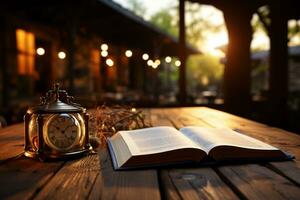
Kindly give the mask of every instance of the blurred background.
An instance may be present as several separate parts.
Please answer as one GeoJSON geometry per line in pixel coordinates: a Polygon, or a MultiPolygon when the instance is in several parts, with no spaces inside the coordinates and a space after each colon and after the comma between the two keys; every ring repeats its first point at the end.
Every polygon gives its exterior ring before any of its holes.
{"type": "Polygon", "coordinates": [[[10,3],[0,3],[0,72],[0,126],[21,122],[24,114],[28,107],[39,103],[39,98],[57,82],[73,96],[77,102],[88,108],[94,108],[100,105],[129,105],[140,107],[207,106],[300,133],[300,4],[296,0],[276,1],[261,0],[245,1],[222,0],[218,1],[192,0],[82,0],[71,3],[65,0],[36,2],[32,0],[22,2],[11,0],[10,3]]]}

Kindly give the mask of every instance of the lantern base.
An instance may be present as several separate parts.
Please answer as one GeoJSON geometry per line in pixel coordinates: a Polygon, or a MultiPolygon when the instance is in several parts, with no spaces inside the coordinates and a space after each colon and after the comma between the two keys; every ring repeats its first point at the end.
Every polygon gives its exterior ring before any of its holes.
{"type": "Polygon", "coordinates": [[[72,152],[60,153],[52,154],[54,153],[42,153],[44,154],[39,153],[36,151],[30,151],[28,150],[24,152],[24,155],[27,157],[35,159],[38,159],[42,161],[51,160],[55,160],[72,159],[77,158],[88,154],[92,152],[92,147],[90,146],[89,148],[72,152]]]}

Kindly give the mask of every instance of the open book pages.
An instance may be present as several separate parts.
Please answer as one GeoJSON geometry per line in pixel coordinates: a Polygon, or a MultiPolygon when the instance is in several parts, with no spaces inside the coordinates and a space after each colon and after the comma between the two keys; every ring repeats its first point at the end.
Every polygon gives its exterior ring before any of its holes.
{"type": "Polygon", "coordinates": [[[227,146],[243,148],[261,150],[278,150],[277,148],[261,141],[251,137],[244,135],[233,130],[228,128],[206,128],[193,126],[189,126],[180,129],[179,131],[182,133],[188,138],[197,144],[208,154],[210,150],[211,150],[215,147],[220,146],[227,146]]]}
{"type": "Polygon", "coordinates": [[[141,129],[129,131],[120,131],[119,133],[122,137],[129,148],[132,155],[136,156],[137,155],[152,154],[184,148],[192,148],[201,149],[197,144],[186,137],[181,133],[173,127],[161,126],[162,127],[157,127],[141,129]]]}
{"type": "Polygon", "coordinates": [[[109,149],[116,169],[134,167],[159,165],[186,162],[199,162],[208,158],[208,160],[219,161],[263,160],[267,159],[274,160],[284,160],[287,156],[281,151],[275,147],[253,138],[242,134],[227,128],[221,128],[185,127],[178,131],[172,127],[163,126],[159,127],[147,128],[128,131],[120,131],[112,137],[108,139],[109,149]]]}

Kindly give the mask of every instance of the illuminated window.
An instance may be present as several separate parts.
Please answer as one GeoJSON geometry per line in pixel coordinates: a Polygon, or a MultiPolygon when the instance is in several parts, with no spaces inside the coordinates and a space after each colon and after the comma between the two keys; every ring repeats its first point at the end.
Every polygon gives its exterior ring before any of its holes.
{"type": "Polygon", "coordinates": [[[100,63],[100,54],[99,50],[95,49],[91,50],[90,58],[91,70],[92,74],[94,77],[98,77],[100,74],[100,69],[99,71],[100,63]]]}
{"type": "Polygon", "coordinates": [[[35,38],[34,34],[21,29],[17,29],[16,32],[17,53],[18,69],[18,73],[22,75],[34,75],[35,55],[35,38]]]}

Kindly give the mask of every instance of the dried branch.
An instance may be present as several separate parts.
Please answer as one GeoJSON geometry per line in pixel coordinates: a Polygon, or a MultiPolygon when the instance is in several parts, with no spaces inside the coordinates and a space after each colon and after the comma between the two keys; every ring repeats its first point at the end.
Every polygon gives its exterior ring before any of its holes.
{"type": "Polygon", "coordinates": [[[108,107],[104,105],[98,107],[92,114],[91,112],[89,124],[90,135],[93,137],[99,138],[101,147],[106,147],[106,142],[107,138],[113,136],[117,132],[121,130],[130,130],[148,127],[150,126],[145,122],[144,116],[142,111],[128,106],[118,106],[108,107]]]}

